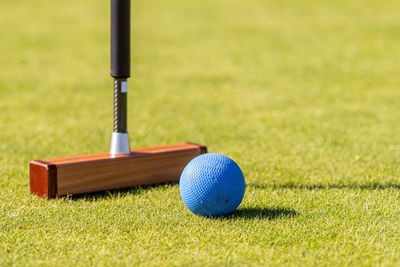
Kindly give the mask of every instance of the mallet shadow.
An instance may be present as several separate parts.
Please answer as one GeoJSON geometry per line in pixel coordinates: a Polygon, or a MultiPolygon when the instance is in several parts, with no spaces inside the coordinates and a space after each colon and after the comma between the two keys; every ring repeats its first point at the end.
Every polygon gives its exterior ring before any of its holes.
{"type": "Polygon", "coordinates": [[[103,191],[84,194],[72,195],[66,197],[70,200],[77,201],[83,200],[86,201],[96,201],[102,199],[113,197],[123,197],[125,196],[138,194],[152,189],[164,187],[169,186],[174,186],[178,184],[178,182],[167,182],[169,183],[164,183],[152,185],[146,185],[138,186],[130,188],[126,188],[110,190],[103,191]]]}

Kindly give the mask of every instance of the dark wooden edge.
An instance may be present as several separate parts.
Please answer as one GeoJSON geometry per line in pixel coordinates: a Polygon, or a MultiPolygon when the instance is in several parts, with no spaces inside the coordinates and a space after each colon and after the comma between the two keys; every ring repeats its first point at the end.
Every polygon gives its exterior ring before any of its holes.
{"type": "Polygon", "coordinates": [[[43,161],[37,160],[30,162],[30,190],[31,194],[33,194],[43,198],[52,198],[56,197],[57,193],[57,169],[56,165],[43,161]]]}
{"type": "Polygon", "coordinates": [[[204,154],[208,152],[207,147],[204,145],[199,144],[190,142],[185,142],[188,144],[197,145],[200,149],[200,154],[204,154]]]}

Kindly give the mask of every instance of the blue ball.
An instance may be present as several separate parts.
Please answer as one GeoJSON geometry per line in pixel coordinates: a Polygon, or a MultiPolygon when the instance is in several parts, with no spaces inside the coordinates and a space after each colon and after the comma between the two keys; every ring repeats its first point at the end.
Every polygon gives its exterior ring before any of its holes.
{"type": "Polygon", "coordinates": [[[245,193],[245,182],[243,174],[239,166],[233,160],[226,156],[215,153],[208,153],[199,156],[190,161],[183,171],[180,180],[179,185],[181,197],[187,208],[194,213],[203,216],[217,216],[229,214],[235,211],[242,201],[245,193]]]}

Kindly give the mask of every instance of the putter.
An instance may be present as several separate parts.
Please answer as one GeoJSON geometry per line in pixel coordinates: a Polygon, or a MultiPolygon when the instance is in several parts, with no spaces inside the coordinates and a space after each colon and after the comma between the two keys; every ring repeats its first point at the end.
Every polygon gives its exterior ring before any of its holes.
{"type": "Polygon", "coordinates": [[[129,139],[127,129],[127,103],[128,79],[130,75],[130,0],[111,0],[111,75],[114,79],[114,125],[111,137],[110,151],[101,153],[68,157],[30,161],[30,192],[40,197],[47,198],[127,188],[142,185],[157,184],[178,181],[183,169],[190,160],[199,155],[207,152],[206,146],[189,142],[151,147],[130,149],[129,139]]]}

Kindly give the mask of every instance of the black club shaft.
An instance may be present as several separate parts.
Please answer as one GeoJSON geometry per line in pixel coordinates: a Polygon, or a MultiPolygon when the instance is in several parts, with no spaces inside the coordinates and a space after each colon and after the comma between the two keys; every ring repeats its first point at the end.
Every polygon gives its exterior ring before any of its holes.
{"type": "Polygon", "coordinates": [[[111,76],[115,78],[126,78],[130,77],[130,0],[111,0],[111,76]]]}

